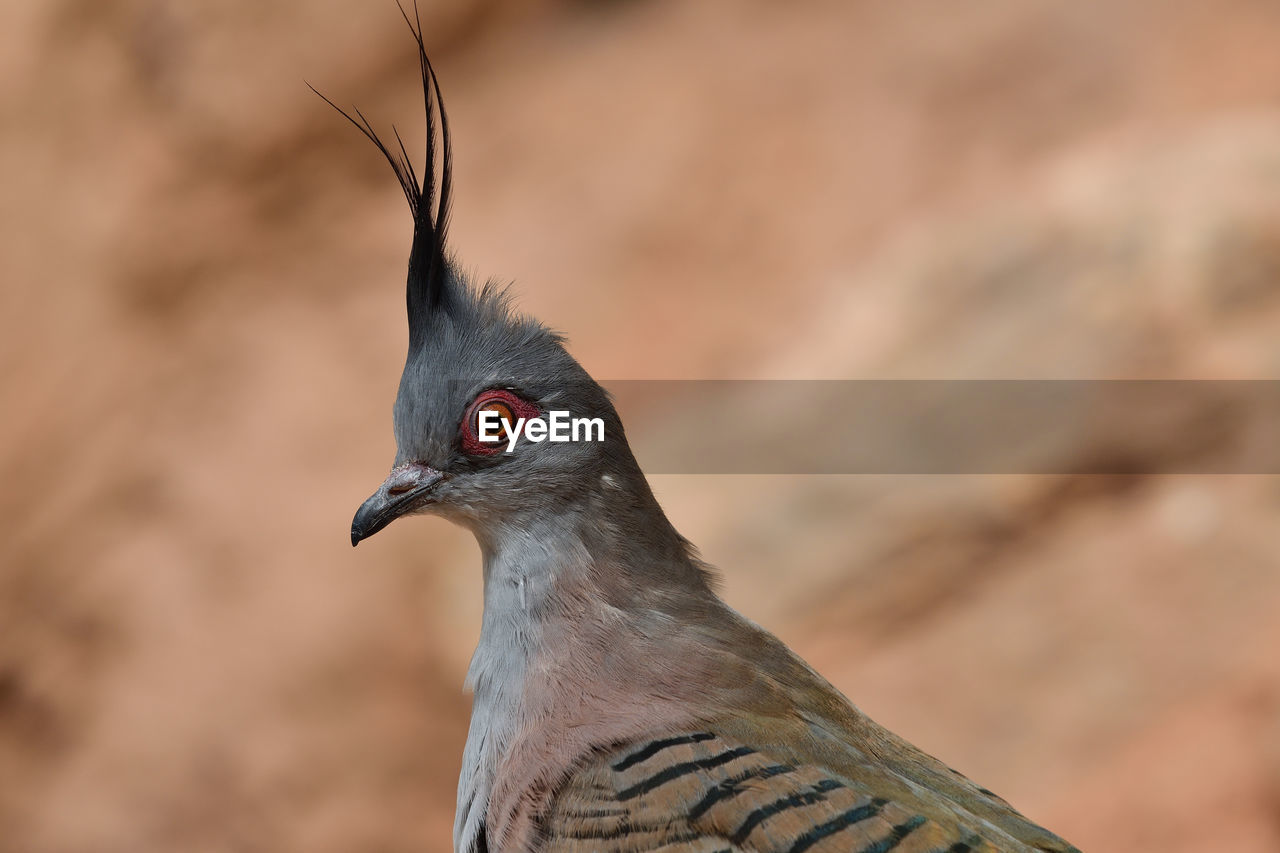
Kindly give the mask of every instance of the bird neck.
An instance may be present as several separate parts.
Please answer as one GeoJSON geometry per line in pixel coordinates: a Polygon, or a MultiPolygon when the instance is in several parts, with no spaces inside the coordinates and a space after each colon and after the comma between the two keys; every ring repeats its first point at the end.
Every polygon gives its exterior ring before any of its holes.
{"type": "Polygon", "coordinates": [[[577,500],[543,506],[535,512],[509,515],[475,530],[483,557],[484,603],[481,636],[469,675],[479,700],[487,693],[518,686],[520,670],[536,650],[547,627],[575,632],[575,623],[592,616],[593,608],[583,604],[606,606],[617,614],[618,630],[625,630],[629,617],[658,611],[674,615],[691,603],[712,596],[707,574],[688,544],[670,524],[643,479],[625,484],[605,476],[596,490],[580,494],[577,500]]]}
{"type": "Polygon", "coordinates": [[[572,619],[582,609],[573,605],[573,596],[588,592],[621,609],[642,604],[653,607],[655,598],[676,602],[710,594],[708,573],[688,542],[670,524],[635,462],[629,456],[610,469],[591,478],[589,486],[562,495],[549,492],[537,507],[511,511],[472,526],[483,555],[486,617],[482,632],[514,620],[527,626],[552,618],[572,619]]]}
{"type": "Polygon", "coordinates": [[[481,830],[496,769],[531,716],[525,697],[546,647],[567,635],[615,633],[620,646],[639,623],[713,596],[701,566],[664,515],[638,470],[638,481],[603,475],[594,490],[581,493],[578,499],[539,508],[538,512],[510,515],[475,530],[484,562],[484,607],[480,638],[468,671],[467,683],[474,695],[470,728],[459,783],[454,845],[465,851],[481,830]]]}

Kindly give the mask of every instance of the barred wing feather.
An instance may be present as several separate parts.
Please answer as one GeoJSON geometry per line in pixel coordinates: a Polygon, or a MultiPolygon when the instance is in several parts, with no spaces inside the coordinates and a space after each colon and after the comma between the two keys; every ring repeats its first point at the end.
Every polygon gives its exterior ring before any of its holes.
{"type": "Polygon", "coordinates": [[[936,808],[920,809],[882,795],[870,784],[838,775],[820,767],[782,761],[715,733],[707,731],[676,734],[629,745],[600,756],[579,768],[559,791],[542,828],[546,853],[833,853],[853,853],[965,853],[981,851],[1029,851],[1033,849],[940,798],[936,808]]]}

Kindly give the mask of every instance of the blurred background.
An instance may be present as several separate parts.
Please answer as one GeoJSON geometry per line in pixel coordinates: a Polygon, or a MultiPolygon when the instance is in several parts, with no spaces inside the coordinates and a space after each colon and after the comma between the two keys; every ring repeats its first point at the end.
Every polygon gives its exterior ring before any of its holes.
{"type": "MultiPolygon", "coordinates": [[[[0,851],[19,853],[150,851],[447,851],[468,702],[460,683],[480,625],[479,553],[467,535],[435,519],[400,522],[353,552],[349,520],[393,460],[390,410],[406,345],[402,290],[411,222],[391,174],[371,146],[305,88],[303,79],[421,149],[421,109],[414,47],[393,3],[10,0],[0,10],[0,851]]],[[[445,90],[456,150],[453,249],[477,276],[515,280],[521,307],[569,335],[572,350],[598,378],[1275,378],[1280,372],[1280,8],[1273,0],[870,2],[421,0],[426,38],[445,90]]],[[[655,476],[654,486],[677,527],[723,572],[726,599],[785,639],[867,712],[1089,851],[1280,850],[1280,478],[1133,474],[1105,476],[655,476]]],[[[815,421],[804,442],[838,437],[839,424],[815,421]]]]}

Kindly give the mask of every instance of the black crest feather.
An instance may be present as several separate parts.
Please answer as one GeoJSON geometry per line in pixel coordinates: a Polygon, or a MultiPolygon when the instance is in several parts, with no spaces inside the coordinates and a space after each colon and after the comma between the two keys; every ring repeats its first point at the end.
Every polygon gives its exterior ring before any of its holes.
{"type": "Polygon", "coordinates": [[[420,180],[397,129],[392,125],[396,148],[384,143],[358,108],[353,107],[354,117],[308,83],[308,87],[345,118],[375,145],[390,165],[404,193],[414,219],[414,231],[409,263],[406,292],[411,348],[418,347],[434,312],[449,309],[452,292],[445,246],[451,194],[452,152],[447,118],[437,77],[427,55],[416,0],[412,20],[398,0],[397,5],[418,46],[426,121],[426,153],[423,174],[420,180]],[[440,138],[437,150],[437,132],[440,138]]]}

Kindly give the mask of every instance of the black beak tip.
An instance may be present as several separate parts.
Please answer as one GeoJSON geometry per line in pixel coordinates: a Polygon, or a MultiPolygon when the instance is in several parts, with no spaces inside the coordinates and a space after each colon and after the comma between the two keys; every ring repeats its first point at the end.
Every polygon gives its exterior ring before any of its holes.
{"type": "Polygon", "coordinates": [[[374,534],[385,525],[377,523],[377,519],[370,520],[363,506],[353,519],[350,534],[352,547],[356,546],[361,542],[374,534]]]}
{"type": "Polygon", "coordinates": [[[375,494],[360,507],[352,520],[350,532],[352,548],[382,529],[390,520],[386,515],[384,502],[375,494]]]}

